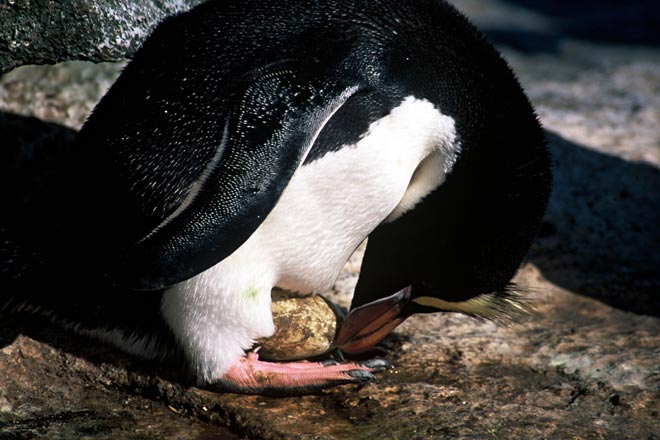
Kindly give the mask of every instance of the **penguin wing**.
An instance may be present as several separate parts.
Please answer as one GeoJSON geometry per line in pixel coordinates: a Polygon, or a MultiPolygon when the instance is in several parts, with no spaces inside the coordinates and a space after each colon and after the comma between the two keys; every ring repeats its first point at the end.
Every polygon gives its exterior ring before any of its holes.
{"type": "Polygon", "coordinates": [[[121,250],[109,265],[106,274],[114,284],[140,290],[159,289],[187,279],[209,268],[228,256],[250,237],[272,209],[298,167],[301,165],[319,133],[327,121],[359,87],[341,85],[309,79],[303,69],[294,69],[289,61],[250,73],[244,77],[243,93],[237,94],[227,113],[222,140],[186,196],[174,210],[143,238],[121,250]]]}

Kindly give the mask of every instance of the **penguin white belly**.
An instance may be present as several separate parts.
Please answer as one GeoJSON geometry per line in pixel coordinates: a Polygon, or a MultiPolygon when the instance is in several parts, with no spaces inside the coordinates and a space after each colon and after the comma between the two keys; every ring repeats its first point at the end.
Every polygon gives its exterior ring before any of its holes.
{"type": "Polygon", "coordinates": [[[445,176],[455,162],[458,152],[453,119],[443,114],[427,101],[408,97],[387,116],[371,124],[367,133],[355,145],[345,146],[299,168],[271,212],[251,237],[231,255],[213,267],[167,291],[163,299],[163,314],[189,355],[197,364],[198,377],[210,379],[224,373],[241,351],[249,348],[255,339],[271,335],[274,331],[270,309],[270,290],[275,286],[301,292],[321,291],[330,288],[355,248],[381,223],[401,215],[444,181],[445,176]]]}
{"type": "Polygon", "coordinates": [[[373,123],[360,142],[328,153],[319,159],[299,168],[274,208],[261,226],[247,243],[246,251],[254,245],[258,253],[268,253],[275,267],[276,283],[279,287],[301,292],[320,291],[331,288],[343,266],[357,246],[381,223],[394,212],[403,213],[440,184],[455,161],[456,151],[453,119],[443,115],[428,102],[409,97],[385,117],[373,123]]]}

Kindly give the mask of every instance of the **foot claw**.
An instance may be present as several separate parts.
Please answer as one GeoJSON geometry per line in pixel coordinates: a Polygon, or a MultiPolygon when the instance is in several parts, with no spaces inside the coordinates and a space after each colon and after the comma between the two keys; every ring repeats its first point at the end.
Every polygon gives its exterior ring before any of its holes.
{"type": "Polygon", "coordinates": [[[363,366],[370,369],[375,372],[380,372],[385,370],[391,368],[391,363],[384,359],[380,358],[374,358],[360,363],[359,365],[363,366]]]}
{"type": "Polygon", "coordinates": [[[370,372],[366,370],[362,370],[356,369],[354,370],[349,370],[344,373],[357,381],[361,382],[363,381],[367,381],[375,377],[370,372]]]}

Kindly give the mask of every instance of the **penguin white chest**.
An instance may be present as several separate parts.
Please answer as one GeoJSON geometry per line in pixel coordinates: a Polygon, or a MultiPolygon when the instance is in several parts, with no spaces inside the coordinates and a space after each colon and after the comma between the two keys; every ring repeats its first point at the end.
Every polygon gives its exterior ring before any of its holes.
{"type": "Polygon", "coordinates": [[[198,377],[208,380],[222,375],[243,351],[251,347],[255,339],[272,335],[274,328],[270,307],[270,294],[273,286],[301,292],[321,291],[330,288],[354,249],[383,221],[390,221],[407,211],[441,183],[455,162],[458,151],[453,119],[441,113],[428,102],[408,97],[386,117],[371,124],[366,134],[354,145],[348,145],[299,168],[271,212],[249,239],[228,257],[206,271],[167,290],[163,295],[162,312],[196,369],[198,377]]]}
{"type": "Polygon", "coordinates": [[[453,119],[443,114],[427,101],[408,97],[385,117],[371,124],[367,132],[355,145],[347,145],[299,168],[274,208],[256,232],[237,252],[251,254],[252,258],[268,259],[275,269],[274,274],[277,286],[303,292],[325,290],[332,286],[341,269],[356,247],[383,221],[390,221],[403,214],[444,181],[445,176],[451,169],[459,152],[453,119]]]}

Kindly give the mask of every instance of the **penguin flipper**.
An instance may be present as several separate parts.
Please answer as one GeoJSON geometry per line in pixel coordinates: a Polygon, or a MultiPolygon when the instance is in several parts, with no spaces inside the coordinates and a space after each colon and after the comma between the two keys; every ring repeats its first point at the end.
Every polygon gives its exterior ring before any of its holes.
{"type": "Polygon", "coordinates": [[[185,200],[144,238],[123,249],[110,264],[106,274],[114,284],[138,290],[150,290],[163,288],[192,277],[209,268],[228,256],[247,240],[271,211],[296,170],[301,165],[325,123],[344,102],[357,91],[358,86],[344,86],[310,79],[304,70],[287,61],[245,74],[244,92],[237,96],[226,117],[222,141],[185,200]]]}

